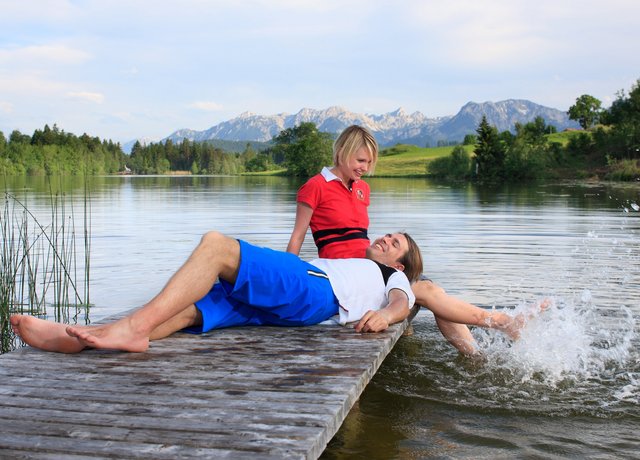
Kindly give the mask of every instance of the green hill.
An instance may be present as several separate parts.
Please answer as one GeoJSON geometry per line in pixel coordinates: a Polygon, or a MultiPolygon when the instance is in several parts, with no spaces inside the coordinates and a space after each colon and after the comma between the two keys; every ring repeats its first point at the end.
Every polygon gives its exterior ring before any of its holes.
{"type": "MultiPolygon", "coordinates": [[[[431,161],[436,158],[448,156],[453,150],[453,146],[427,148],[404,144],[399,144],[395,146],[381,150],[374,174],[377,177],[398,177],[425,176],[426,172],[426,165],[431,161]]],[[[464,147],[472,155],[474,145],[469,145],[464,147]]]]}
{"type": "Polygon", "coordinates": [[[568,130],[566,131],[550,134],[546,136],[549,143],[555,142],[559,143],[563,146],[567,145],[570,139],[583,133],[585,131],[579,130],[568,130]]]}

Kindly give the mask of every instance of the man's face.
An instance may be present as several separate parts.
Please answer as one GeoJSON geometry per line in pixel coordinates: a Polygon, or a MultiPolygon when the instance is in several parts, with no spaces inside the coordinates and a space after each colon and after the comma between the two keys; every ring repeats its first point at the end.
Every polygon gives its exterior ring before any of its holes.
{"type": "Polygon", "coordinates": [[[388,234],[373,241],[373,243],[367,248],[366,257],[377,262],[402,270],[404,268],[398,261],[408,252],[409,246],[406,237],[400,233],[395,233],[393,234],[388,234]]]}

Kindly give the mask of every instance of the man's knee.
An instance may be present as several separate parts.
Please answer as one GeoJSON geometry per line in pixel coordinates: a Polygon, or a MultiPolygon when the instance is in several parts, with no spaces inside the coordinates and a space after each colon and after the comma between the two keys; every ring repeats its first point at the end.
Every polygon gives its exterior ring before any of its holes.
{"type": "Polygon", "coordinates": [[[214,247],[223,246],[225,241],[226,241],[230,238],[221,233],[216,231],[209,231],[204,234],[201,239],[201,245],[208,247],[214,247]]]}
{"type": "Polygon", "coordinates": [[[210,251],[218,256],[223,256],[230,253],[234,254],[239,252],[239,244],[237,239],[227,236],[217,231],[209,231],[202,236],[200,246],[210,251]]]}
{"type": "Polygon", "coordinates": [[[204,234],[201,239],[200,248],[204,249],[208,255],[212,265],[218,268],[220,278],[233,282],[237,273],[240,257],[240,245],[237,239],[229,237],[217,231],[211,231],[204,234]]]}

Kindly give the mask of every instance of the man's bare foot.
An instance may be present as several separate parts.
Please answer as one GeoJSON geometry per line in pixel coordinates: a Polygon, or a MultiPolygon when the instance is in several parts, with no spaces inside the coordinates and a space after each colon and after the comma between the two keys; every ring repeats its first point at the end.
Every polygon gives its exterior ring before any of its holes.
{"type": "Polygon", "coordinates": [[[87,346],[74,337],[68,335],[65,330],[67,325],[50,321],[48,321],[25,315],[12,315],[10,318],[10,323],[14,333],[20,337],[23,341],[32,347],[47,351],[67,353],[78,353],[87,346]]]}
{"type": "Polygon", "coordinates": [[[149,337],[140,335],[133,332],[127,317],[105,326],[67,326],[66,333],[69,337],[73,337],[80,343],[87,347],[102,349],[109,349],[132,352],[143,352],[147,350],[149,346],[149,337]]]}
{"type": "Polygon", "coordinates": [[[519,339],[522,330],[527,322],[548,309],[552,304],[552,300],[547,298],[531,308],[529,312],[519,314],[514,317],[512,317],[503,313],[498,313],[501,315],[499,320],[495,322],[495,326],[491,326],[490,323],[494,321],[491,317],[488,323],[490,327],[494,327],[500,330],[506,334],[512,339],[515,340],[519,339]]]}

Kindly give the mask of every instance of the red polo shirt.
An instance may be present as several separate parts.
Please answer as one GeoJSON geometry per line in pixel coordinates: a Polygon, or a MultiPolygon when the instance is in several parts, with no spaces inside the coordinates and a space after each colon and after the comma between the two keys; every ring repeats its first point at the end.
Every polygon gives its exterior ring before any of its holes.
{"type": "Polygon", "coordinates": [[[348,258],[365,257],[366,249],[370,244],[367,234],[369,223],[367,208],[370,202],[370,190],[368,184],[361,180],[353,182],[351,190],[345,187],[340,179],[325,167],[321,173],[309,179],[299,190],[297,196],[297,201],[309,205],[313,210],[310,225],[320,258],[348,258]]]}

